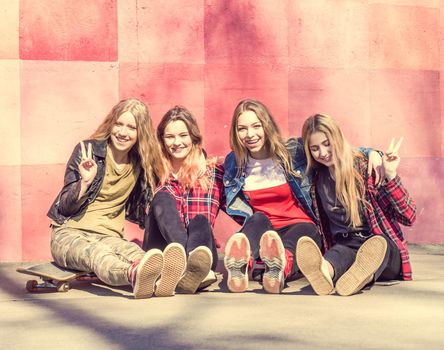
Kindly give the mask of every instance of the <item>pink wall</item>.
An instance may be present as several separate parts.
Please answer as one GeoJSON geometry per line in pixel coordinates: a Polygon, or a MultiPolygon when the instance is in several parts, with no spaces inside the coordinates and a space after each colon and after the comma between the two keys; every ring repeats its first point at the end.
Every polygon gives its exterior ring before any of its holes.
{"type": "MultiPolygon", "coordinates": [[[[133,96],[143,99],[149,106],[156,124],[167,109],[176,104],[183,104],[193,111],[201,124],[210,154],[224,155],[228,150],[228,129],[232,111],[240,99],[253,97],[261,100],[270,107],[286,135],[298,135],[304,118],[315,112],[325,112],[339,119],[352,143],[384,149],[392,136],[404,136],[400,174],[418,204],[418,219],[415,227],[404,229],[409,241],[419,243],[444,243],[443,197],[444,155],[443,139],[444,85],[441,76],[443,66],[444,0],[185,0],[150,1],[82,0],[2,0],[0,29],[0,109],[1,113],[0,146],[0,261],[49,259],[49,223],[46,212],[62,183],[65,162],[75,144],[90,134],[112,106],[121,98],[133,96]]],[[[216,225],[217,234],[222,241],[236,228],[223,214],[216,225]]],[[[128,224],[128,238],[142,238],[142,232],[128,224]]]]}

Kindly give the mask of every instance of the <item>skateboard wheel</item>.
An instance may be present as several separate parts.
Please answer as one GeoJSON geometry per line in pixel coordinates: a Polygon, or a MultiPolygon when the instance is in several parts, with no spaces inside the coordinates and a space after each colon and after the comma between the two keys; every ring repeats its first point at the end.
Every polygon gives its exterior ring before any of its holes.
{"type": "Polygon", "coordinates": [[[26,290],[29,292],[35,292],[37,288],[38,282],[35,280],[28,280],[26,284],[26,290]]]}
{"type": "Polygon", "coordinates": [[[69,284],[65,282],[58,282],[57,285],[57,291],[60,292],[68,292],[69,288],[69,284]]]}

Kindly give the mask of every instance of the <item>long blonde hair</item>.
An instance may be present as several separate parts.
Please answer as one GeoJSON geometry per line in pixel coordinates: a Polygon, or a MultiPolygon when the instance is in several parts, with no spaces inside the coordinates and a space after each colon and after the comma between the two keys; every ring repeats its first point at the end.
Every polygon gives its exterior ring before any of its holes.
{"type": "Polygon", "coordinates": [[[160,178],[164,176],[165,170],[165,166],[162,160],[159,145],[152,122],[147,106],[139,100],[130,98],[122,100],[115,105],[94,133],[90,137],[91,139],[102,140],[109,140],[113,126],[118,118],[125,112],[131,112],[135,119],[137,130],[137,144],[130,149],[129,156],[136,162],[140,162],[145,174],[145,180],[151,188],[156,188],[156,176],[160,178]]]}
{"type": "Polygon", "coordinates": [[[296,177],[301,177],[293,169],[291,157],[286,147],[279,128],[273,117],[265,105],[257,100],[250,99],[246,99],[239,102],[234,111],[230,129],[230,145],[236,157],[238,170],[237,176],[240,176],[240,174],[245,167],[248,159],[248,150],[238,136],[237,126],[238,128],[238,120],[241,114],[247,111],[251,111],[254,112],[261,123],[264,131],[265,139],[264,147],[266,147],[269,156],[281,164],[285,172],[291,174],[296,177]]]}
{"type": "Polygon", "coordinates": [[[196,120],[189,110],[182,106],[175,106],[166,112],[159,124],[157,128],[157,135],[161,145],[162,153],[168,168],[168,172],[160,179],[162,184],[166,182],[172,171],[172,160],[166,146],[164,136],[167,125],[176,121],[182,121],[186,126],[192,142],[191,150],[184,160],[178,174],[178,180],[186,189],[192,189],[198,181],[202,189],[207,190],[210,184],[209,177],[205,175],[207,165],[215,164],[211,161],[207,162],[205,152],[202,145],[203,139],[196,120]]]}
{"type": "Polygon", "coordinates": [[[354,151],[349,145],[337,123],[332,117],[324,114],[317,114],[308,118],[304,123],[302,130],[302,136],[304,143],[304,147],[307,158],[307,172],[312,168],[323,166],[314,159],[311,153],[309,145],[311,135],[316,132],[323,132],[331,145],[333,157],[336,197],[346,210],[347,220],[355,227],[362,225],[360,213],[360,204],[366,205],[364,181],[362,177],[355,167],[354,164],[357,157],[363,157],[359,153],[354,151]]]}

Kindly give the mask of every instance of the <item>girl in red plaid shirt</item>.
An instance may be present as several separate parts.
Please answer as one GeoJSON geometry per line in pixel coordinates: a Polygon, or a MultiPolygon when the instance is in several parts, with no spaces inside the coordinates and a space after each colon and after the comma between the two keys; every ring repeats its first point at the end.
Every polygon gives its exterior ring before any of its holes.
{"type": "Polygon", "coordinates": [[[411,271],[406,243],[398,223],[410,226],[415,221],[416,206],[401,182],[396,170],[400,161],[398,152],[402,139],[395,145],[393,140],[383,158],[383,166],[386,177],[380,186],[376,187],[372,176],[367,176],[365,158],[359,153],[352,150],[334,119],[326,115],[317,114],[307,119],[303,126],[302,134],[308,162],[307,170],[314,172],[314,185],[312,189],[313,204],[316,213],[321,220],[323,232],[336,243],[322,256],[317,244],[307,236],[299,240],[296,251],[301,270],[317,294],[322,295],[331,294],[335,289],[338,294],[346,296],[354,294],[378,279],[411,279],[411,271]]]}
{"type": "Polygon", "coordinates": [[[216,281],[215,270],[218,259],[215,239],[213,233],[214,223],[219,210],[223,204],[223,169],[214,159],[208,160],[202,147],[202,138],[196,121],[192,114],[185,107],[177,106],[168,111],[159,123],[157,134],[167,169],[166,176],[159,179],[161,184],[157,189],[147,216],[143,248],[147,250],[156,247],[163,247],[173,242],[179,243],[185,248],[187,255],[187,264],[185,272],[177,287],[179,292],[192,294],[216,281]]]}

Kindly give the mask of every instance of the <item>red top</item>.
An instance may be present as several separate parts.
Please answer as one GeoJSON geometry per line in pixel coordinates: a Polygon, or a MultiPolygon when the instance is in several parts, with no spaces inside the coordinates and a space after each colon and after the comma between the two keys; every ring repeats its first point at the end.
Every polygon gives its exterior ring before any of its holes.
{"type": "Polygon", "coordinates": [[[290,187],[287,182],[284,184],[268,188],[246,191],[245,189],[244,191],[249,203],[255,212],[262,212],[268,217],[272,224],[273,228],[277,229],[288,225],[303,222],[308,222],[313,223],[312,219],[308,216],[300,206],[298,201],[294,197],[290,187]]]}

